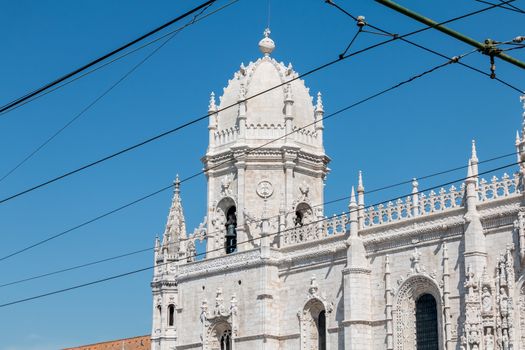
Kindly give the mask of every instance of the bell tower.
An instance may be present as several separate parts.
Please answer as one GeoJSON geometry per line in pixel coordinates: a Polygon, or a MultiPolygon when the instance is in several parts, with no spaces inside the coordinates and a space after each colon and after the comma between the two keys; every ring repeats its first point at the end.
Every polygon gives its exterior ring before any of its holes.
{"type": "MultiPolygon", "coordinates": [[[[207,257],[223,255],[258,247],[261,234],[261,219],[268,219],[270,226],[270,234],[280,229],[303,225],[323,217],[323,188],[328,169],[329,158],[325,154],[323,143],[323,119],[324,110],[321,93],[317,94],[315,105],[308,89],[290,64],[286,65],[270,57],[276,46],[270,35],[270,29],[265,29],[263,38],[258,44],[263,56],[247,65],[241,64],[239,69],[228,82],[217,105],[215,94],[211,93],[209,108],[209,144],[206,154],[202,159],[208,183],[207,204],[207,257]]],[[[280,238],[276,235],[270,235],[271,246],[278,247],[280,238]]]]}

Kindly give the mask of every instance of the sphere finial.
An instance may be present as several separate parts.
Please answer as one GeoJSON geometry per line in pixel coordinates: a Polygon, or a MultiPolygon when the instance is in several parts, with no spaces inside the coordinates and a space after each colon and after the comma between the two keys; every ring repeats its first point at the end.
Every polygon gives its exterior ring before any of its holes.
{"type": "Polygon", "coordinates": [[[261,40],[260,40],[258,45],[260,50],[265,56],[269,56],[273,51],[275,48],[275,44],[273,40],[269,37],[271,33],[270,29],[266,28],[263,33],[265,37],[261,40]]]}

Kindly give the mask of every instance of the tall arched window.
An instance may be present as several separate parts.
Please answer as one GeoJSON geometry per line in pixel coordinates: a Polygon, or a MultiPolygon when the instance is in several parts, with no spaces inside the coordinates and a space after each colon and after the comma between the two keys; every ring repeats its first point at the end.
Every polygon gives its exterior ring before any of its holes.
{"type": "Polygon", "coordinates": [[[228,210],[226,214],[226,225],[225,223],[226,229],[225,246],[226,254],[229,254],[235,252],[237,247],[237,237],[236,228],[237,224],[236,213],[236,207],[232,205],[228,210]]]}
{"type": "Polygon", "coordinates": [[[313,299],[307,302],[303,310],[300,314],[299,318],[301,330],[301,350],[326,350],[327,346],[326,333],[326,311],[322,302],[316,299],[313,299]]]}
{"type": "Polygon", "coordinates": [[[318,331],[318,349],[321,350],[326,350],[326,315],[325,310],[323,310],[319,313],[317,325],[318,331]]]}
{"type": "Polygon", "coordinates": [[[159,325],[162,325],[162,308],[159,304],[157,307],[157,311],[159,323],[159,325]]]}
{"type": "Polygon", "coordinates": [[[232,345],[231,342],[232,342],[231,335],[231,330],[227,329],[229,330],[224,331],[220,339],[220,344],[221,350],[231,350],[232,345]]]}
{"type": "Polygon", "coordinates": [[[168,307],[168,326],[174,326],[174,314],[175,308],[173,304],[170,304],[168,307]]]}
{"type": "Polygon", "coordinates": [[[416,300],[416,330],[417,350],[435,350],[439,349],[437,311],[436,300],[431,294],[423,294],[416,300]]]}

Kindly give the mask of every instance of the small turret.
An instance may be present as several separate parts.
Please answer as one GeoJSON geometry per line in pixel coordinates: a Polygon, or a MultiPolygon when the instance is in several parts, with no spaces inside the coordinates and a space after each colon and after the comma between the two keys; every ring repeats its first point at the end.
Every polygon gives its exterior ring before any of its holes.
{"type": "Polygon", "coordinates": [[[360,170],[358,174],[358,184],[357,191],[358,209],[359,207],[358,214],[358,219],[359,227],[361,230],[364,226],[364,210],[365,204],[364,197],[365,189],[363,184],[362,171],[360,170]]]}
{"type": "Polygon", "coordinates": [[[163,237],[162,250],[164,257],[167,261],[173,261],[177,259],[179,254],[183,250],[181,246],[181,240],[186,240],[186,228],[185,221],[180,193],[180,182],[178,174],[174,183],[174,193],[171,207],[169,213],[165,230],[163,237]]]}
{"type": "Polygon", "coordinates": [[[476,145],[475,140],[472,140],[471,152],[471,156],[470,160],[472,165],[472,175],[474,176],[478,176],[478,165],[479,161],[477,156],[476,145]]]}
{"type": "Polygon", "coordinates": [[[217,110],[218,110],[215,99],[215,95],[213,91],[212,93],[211,91],[209,104],[208,108],[209,122],[208,128],[209,132],[209,148],[213,147],[214,143],[214,139],[214,135],[217,129],[218,122],[217,118],[218,118],[217,110]]]}

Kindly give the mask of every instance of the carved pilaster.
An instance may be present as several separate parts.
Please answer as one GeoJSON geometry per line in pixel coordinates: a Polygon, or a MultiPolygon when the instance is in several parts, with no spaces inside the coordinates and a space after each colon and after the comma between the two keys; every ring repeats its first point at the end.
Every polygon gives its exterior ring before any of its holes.
{"type": "Polygon", "coordinates": [[[392,314],[393,302],[392,300],[393,296],[393,292],[391,284],[391,277],[389,257],[387,254],[385,257],[385,301],[386,331],[386,340],[387,350],[392,350],[394,345],[393,340],[393,321],[392,314]]]}

